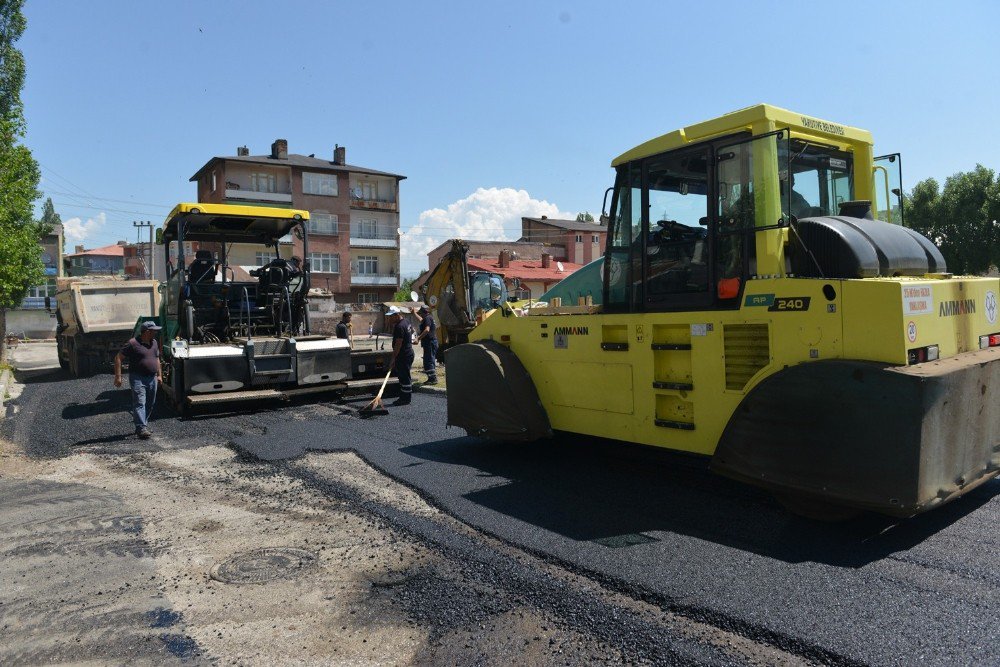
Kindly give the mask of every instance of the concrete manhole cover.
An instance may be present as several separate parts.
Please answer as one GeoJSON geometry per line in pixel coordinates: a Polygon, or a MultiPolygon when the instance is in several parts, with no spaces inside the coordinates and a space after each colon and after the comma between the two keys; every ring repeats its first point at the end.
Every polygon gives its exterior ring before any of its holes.
{"type": "Polygon", "coordinates": [[[302,549],[277,547],[255,549],[235,555],[227,561],[213,566],[209,574],[212,578],[225,583],[236,584],[257,584],[279,579],[293,578],[316,564],[317,558],[313,553],[302,549]]]}

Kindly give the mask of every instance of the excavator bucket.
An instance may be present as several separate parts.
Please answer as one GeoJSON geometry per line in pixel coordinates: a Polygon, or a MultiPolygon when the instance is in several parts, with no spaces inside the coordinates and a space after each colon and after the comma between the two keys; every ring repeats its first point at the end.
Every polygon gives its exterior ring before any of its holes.
{"type": "Polygon", "coordinates": [[[470,435],[505,441],[530,441],[552,436],[552,429],[531,377],[517,356],[506,346],[491,340],[456,345],[446,351],[447,383],[447,424],[462,427],[470,435]]]}

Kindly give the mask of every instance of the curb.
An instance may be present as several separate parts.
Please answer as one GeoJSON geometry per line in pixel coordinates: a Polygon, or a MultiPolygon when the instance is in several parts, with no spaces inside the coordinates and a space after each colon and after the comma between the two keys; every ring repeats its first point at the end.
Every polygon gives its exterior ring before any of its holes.
{"type": "Polygon", "coordinates": [[[3,369],[0,373],[0,422],[6,417],[6,395],[12,380],[11,370],[3,369]]]}

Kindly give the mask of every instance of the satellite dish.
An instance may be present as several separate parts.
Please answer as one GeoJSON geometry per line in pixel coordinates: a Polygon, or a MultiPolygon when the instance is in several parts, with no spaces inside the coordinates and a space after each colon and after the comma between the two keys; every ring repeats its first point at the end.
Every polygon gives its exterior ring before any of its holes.
{"type": "Polygon", "coordinates": [[[410,297],[412,302],[415,302],[419,300],[419,296],[417,292],[415,291],[411,291],[410,293],[410,297]]]}
{"type": "Polygon", "coordinates": [[[564,267],[561,261],[557,261],[557,267],[558,271],[562,272],[564,271],[564,267]]]}

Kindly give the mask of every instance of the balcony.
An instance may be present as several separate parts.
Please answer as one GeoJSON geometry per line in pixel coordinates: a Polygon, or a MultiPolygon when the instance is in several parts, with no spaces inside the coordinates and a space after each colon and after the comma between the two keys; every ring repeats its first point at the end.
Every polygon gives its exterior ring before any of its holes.
{"type": "Polygon", "coordinates": [[[357,209],[391,211],[394,212],[398,211],[397,202],[393,201],[373,199],[368,199],[352,196],[350,204],[351,208],[357,209]]]}
{"type": "Polygon", "coordinates": [[[285,203],[290,204],[292,200],[292,193],[270,192],[263,192],[246,189],[236,188],[227,188],[225,191],[225,197],[227,201],[247,201],[277,203],[285,203]]]}
{"type": "Polygon", "coordinates": [[[399,283],[397,274],[376,274],[366,273],[360,274],[356,273],[352,273],[351,278],[351,286],[392,286],[398,288],[399,283]]]}
{"type": "Polygon", "coordinates": [[[354,247],[373,248],[396,249],[399,247],[399,241],[398,234],[394,232],[380,232],[376,233],[352,231],[350,238],[350,246],[354,247]]]}

